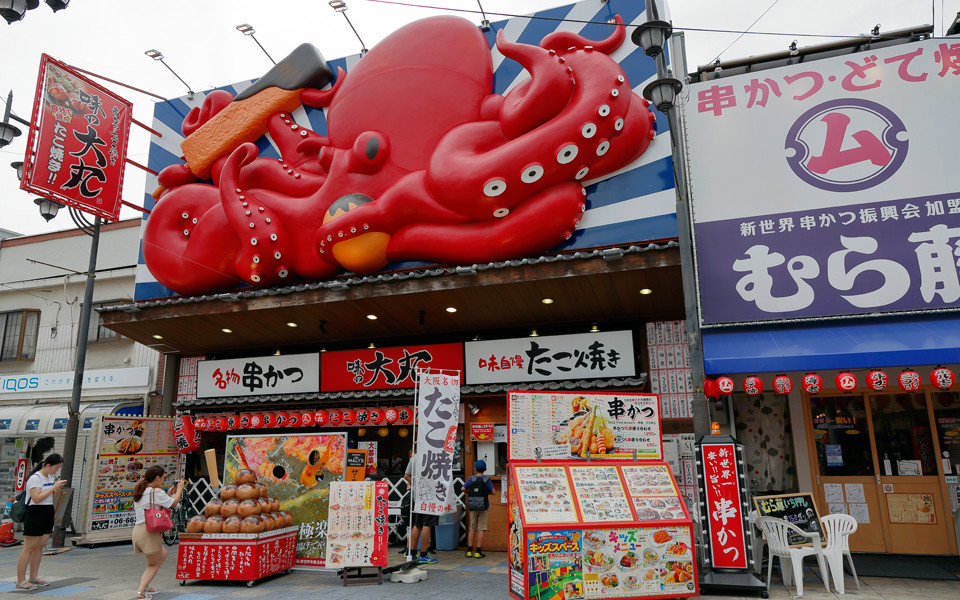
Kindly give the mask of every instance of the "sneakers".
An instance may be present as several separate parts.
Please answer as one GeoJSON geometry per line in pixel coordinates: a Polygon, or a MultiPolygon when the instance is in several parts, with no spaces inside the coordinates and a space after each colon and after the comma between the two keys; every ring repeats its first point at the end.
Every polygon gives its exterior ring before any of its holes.
{"type": "Polygon", "coordinates": [[[465,555],[467,558],[471,558],[475,555],[474,554],[472,551],[468,550],[469,551],[466,551],[465,555]]]}
{"type": "Polygon", "coordinates": [[[478,559],[485,558],[486,555],[480,551],[478,551],[473,553],[473,557],[478,559]]]}
{"type": "Polygon", "coordinates": [[[428,555],[426,556],[421,556],[417,559],[419,563],[424,564],[433,564],[438,562],[437,558],[428,555]]]}

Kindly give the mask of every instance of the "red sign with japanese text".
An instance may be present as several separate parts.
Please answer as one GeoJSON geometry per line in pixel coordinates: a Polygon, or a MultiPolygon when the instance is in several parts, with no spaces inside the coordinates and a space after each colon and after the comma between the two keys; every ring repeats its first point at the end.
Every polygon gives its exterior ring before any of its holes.
{"type": "Polygon", "coordinates": [[[494,440],[494,423],[471,423],[471,437],[472,441],[480,441],[489,442],[494,440]]]}
{"type": "Polygon", "coordinates": [[[701,448],[708,529],[712,564],[713,568],[747,568],[748,561],[742,511],[742,491],[740,485],[739,467],[734,444],[703,444],[701,448]]]}
{"type": "Polygon", "coordinates": [[[44,54],[41,61],[22,180],[21,189],[49,198],[78,209],[114,221],[119,217],[126,152],[133,105],[82,76],[67,65],[44,54]]]}
{"type": "Polygon", "coordinates": [[[400,388],[414,388],[417,368],[445,369],[463,371],[462,344],[441,344],[436,345],[410,346],[330,352],[321,354],[321,392],[400,388]]]}
{"type": "Polygon", "coordinates": [[[297,527],[293,526],[260,534],[181,534],[176,571],[176,578],[180,580],[215,580],[219,581],[256,580],[271,574],[290,569],[294,564],[297,540],[297,527]]]}

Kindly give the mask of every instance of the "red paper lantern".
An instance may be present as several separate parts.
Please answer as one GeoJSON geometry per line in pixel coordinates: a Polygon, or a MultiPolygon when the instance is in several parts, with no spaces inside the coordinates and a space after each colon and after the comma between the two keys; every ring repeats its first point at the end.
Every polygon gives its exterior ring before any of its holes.
{"type": "Polygon", "coordinates": [[[763,382],[758,376],[750,376],[744,379],[743,386],[744,390],[747,395],[754,396],[762,394],[763,390],[763,382]]]}
{"type": "Polygon", "coordinates": [[[396,423],[399,419],[399,408],[391,407],[384,410],[384,419],[386,423],[391,424],[396,423]]]}
{"type": "Polygon", "coordinates": [[[855,375],[850,372],[839,372],[835,378],[835,384],[838,390],[850,392],[857,387],[857,380],[855,375]]]}
{"type": "Polygon", "coordinates": [[[330,420],[330,412],[321,409],[316,411],[314,415],[314,421],[317,426],[325,426],[329,424],[330,420]]]}
{"type": "Polygon", "coordinates": [[[716,399],[720,397],[720,393],[717,384],[716,380],[709,378],[705,378],[703,382],[703,392],[705,397],[709,398],[716,399]]]}
{"type": "Polygon", "coordinates": [[[955,379],[954,374],[950,369],[942,367],[938,367],[931,372],[930,379],[931,383],[938,389],[942,391],[948,390],[954,385],[955,379]]]}
{"type": "Polygon", "coordinates": [[[384,410],[379,408],[373,408],[369,410],[370,418],[370,424],[375,425],[379,425],[384,422],[384,410]]]}
{"type": "Polygon", "coordinates": [[[175,418],[174,425],[174,431],[175,441],[178,451],[183,454],[193,451],[198,450],[200,446],[200,440],[199,433],[194,429],[192,420],[189,415],[179,415],[175,418]]]}
{"type": "Polygon", "coordinates": [[[365,408],[361,408],[356,410],[356,424],[363,426],[370,424],[370,410],[365,408]]]}
{"type": "Polygon", "coordinates": [[[216,417],[216,431],[228,431],[228,419],[226,416],[216,417]]]}
{"type": "Polygon", "coordinates": [[[239,429],[239,415],[231,415],[227,417],[227,429],[232,430],[239,429]]]}
{"type": "Polygon", "coordinates": [[[413,422],[414,418],[414,412],[412,407],[400,407],[398,410],[398,423],[403,424],[409,424],[413,422]]]}
{"type": "Polygon", "coordinates": [[[274,413],[275,419],[274,428],[285,428],[289,426],[289,414],[285,412],[282,411],[274,413]]]}
{"type": "Polygon", "coordinates": [[[791,378],[786,375],[777,375],[773,381],[773,387],[776,394],[783,395],[787,395],[791,393],[793,388],[793,383],[791,378]]]}
{"type": "Polygon", "coordinates": [[[866,377],[866,383],[869,388],[874,391],[881,391],[885,390],[889,383],[888,375],[883,371],[879,370],[869,371],[866,377]]]}
{"type": "Polygon", "coordinates": [[[250,418],[250,428],[255,429],[259,429],[265,427],[264,422],[264,413],[254,413],[249,416],[250,418]]]}
{"type": "Polygon", "coordinates": [[[261,425],[265,428],[272,428],[276,427],[277,419],[276,413],[270,412],[265,412],[267,413],[262,413],[263,425],[261,425]]]}
{"type": "Polygon", "coordinates": [[[732,394],[735,388],[735,384],[733,379],[724,375],[723,377],[719,377],[716,381],[718,389],[721,395],[727,395],[732,394]]]}
{"type": "Polygon", "coordinates": [[[356,424],[357,411],[353,409],[347,409],[342,412],[342,424],[349,426],[356,424]]]}
{"type": "Polygon", "coordinates": [[[313,411],[309,411],[305,410],[300,412],[300,419],[302,427],[310,427],[314,426],[315,422],[315,414],[313,411]]]}
{"type": "Polygon", "coordinates": [[[816,394],[823,390],[823,381],[821,377],[814,373],[810,373],[803,376],[801,383],[802,389],[809,394],[816,394]]]}
{"type": "Polygon", "coordinates": [[[343,422],[343,413],[339,410],[333,409],[329,411],[329,426],[335,427],[340,426],[343,422]]]}
{"type": "Polygon", "coordinates": [[[290,428],[298,428],[302,426],[302,424],[299,412],[286,412],[287,420],[286,426],[290,428]]]}
{"type": "Polygon", "coordinates": [[[919,390],[921,386],[921,379],[918,373],[912,370],[905,370],[898,375],[898,385],[903,391],[910,392],[914,392],[919,390]]]}
{"type": "Polygon", "coordinates": [[[193,421],[193,425],[195,430],[200,431],[206,431],[208,428],[208,418],[201,416],[197,416],[193,421]]]}

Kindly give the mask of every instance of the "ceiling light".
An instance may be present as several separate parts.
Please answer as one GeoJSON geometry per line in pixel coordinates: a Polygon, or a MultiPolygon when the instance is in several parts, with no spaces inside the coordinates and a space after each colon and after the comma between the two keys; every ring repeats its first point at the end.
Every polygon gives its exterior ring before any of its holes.
{"type": "Polygon", "coordinates": [[[539,335],[536,329],[533,329],[530,334],[529,337],[538,337],[539,335]]]}
{"type": "Polygon", "coordinates": [[[368,347],[369,349],[373,349],[376,348],[375,343],[373,342],[371,342],[368,347]]]}
{"type": "Polygon", "coordinates": [[[598,326],[595,324],[593,324],[590,330],[591,333],[595,333],[599,331],[598,326]]]}
{"type": "Polygon", "coordinates": [[[222,328],[221,331],[225,333],[232,333],[232,330],[228,328],[222,328]]]}
{"type": "Polygon", "coordinates": [[[285,324],[289,327],[294,328],[298,326],[298,324],[294,322],[288,322],[285,324]]]}
{"type": "Polygon", "coordinates": [[[281,352],[278,348],[273,355],[277,356],[281,355],[281,352]]]}
{"type": "Polygon", "coordinates": [[[325,353],[327,351],[325,347],[322,347],[320,351],[321,353],[325,353]]]}
{"type": "Polygon", "coordinates": [[[163,336],[158,334],[154,334],[152,337],[155,339],[160,340],[164,339],[163,338],[163,336]]]}
{"type": "Polygon", "coordinates": [[[371,320],[375,320],[378,318],[377,315],[373,314],[370,314],[366,315],[366,317],[371,320]]]}
{"type": "Polygon", "coordinates": [[[549,298],[544,298],[540,301],[544,304],[551,304],[555,301],[553,299],[549,298]]]}
{"type": "Polygon", "coordinates": [[[457,308],[450,306],[452,307],[448,307],[444,310],[449,313],[453,313],[457,312],[457,308]]]}
{"type": "Polygon", "coordinates": [[[652,289],[648,288],[644,288],[638,291],[642,295],[648,295],[652,293],[652,289]]]}

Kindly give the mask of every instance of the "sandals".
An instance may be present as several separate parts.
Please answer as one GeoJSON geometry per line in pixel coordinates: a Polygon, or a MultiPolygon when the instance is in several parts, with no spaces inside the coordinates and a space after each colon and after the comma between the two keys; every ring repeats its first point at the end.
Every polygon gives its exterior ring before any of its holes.
{"type": "Polygon", "coordinates": [[[34,584],[39,587],[43,587],[48,586],[51,584],[49,582],[39,577],[35,578],[29,579],[30,583],[34,584]]]}
{"type": "Polygon", "coordinates": [[[34,584],[29,581],[25,581],[16,585],[13,591],[15,592],[26,591],[34,591],[40,588],[39,586],[34,584]]]}

